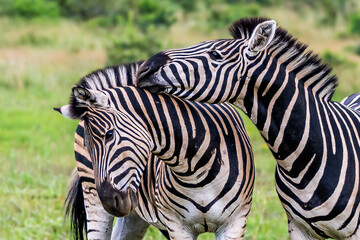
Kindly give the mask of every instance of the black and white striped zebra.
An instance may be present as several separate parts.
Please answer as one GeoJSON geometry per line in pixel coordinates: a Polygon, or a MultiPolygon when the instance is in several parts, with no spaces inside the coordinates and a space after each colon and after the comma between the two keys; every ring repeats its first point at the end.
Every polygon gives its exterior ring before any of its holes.
{"type": "MultiPolygon", "coordinates": [[[[125,217],[116,219],[116,223],[113,230],[113,223],[114,217],[105,211],[101,203],[97,193],[94,178],[94,173],[90,157],[84,144],[84,123],[80,121],[75,133],[74,152],[77,166],[70,184],[70,188],[65,202],[66,215],[70,217],[72,230],[74,239],[84,239],[83,232],[85,230],[87,239],[129,239],[142,239],[150,225],[139,217],[135,212],[125,217]]],[[[105,68],[92,72],[81,79],[77,85],[89,88],[95,90],[106,89],[118,86],[134,85],[134,78],[137,68],[143,61],[139,62],[105,68]]],[[[163,232],[164,236],[168,236],[167,232],[163,232]]]]}
{"type": "Polygon", "coordinates": [[[320,60],[318,56],[308,51],[306,46],[294,38],[282,28],[276,28],[276,21],[258,18],[237,20],[229,29],[234,39],[209,41],[181,49],[169,50],[159,53],[144,63],[138,71],[138,86],[149,89],[155,92],[164,91],[188,99],[212,103],[231,102],[245,112],[257,127],[277,161],[276,174],[276,189],[289,220],[290,239],[323,239],[327,238],[346,239],[360,239],[359,220],[360,206],[359,169],[360,143],[360,115],[357,110],[359,105],[358,96],[353,96],[340,103],[331,100],[337,81],[336,76],[329,76],[331,69],[320,60]]]}
{"type": "Polygon", "coordinates": [[[63,106],[60,111],[63,115],[84,121],[85,143],[92,160],[97,191],[105,209],[113,215],[124,216],[134,210],[146,221],[161,229],[168,231],[171,239],[193,239],[202,232],[215,232],[218,239],[243,239],[247,217],[250,210],[254,180],[253,156],[249,140],[240,117],[230,104],[212,105],[186,101],[166,95],[155,95],[135,87],[112,88],[107,90],[97,91],[76,86],[73,90],[71,105],[63,106]]]}
{"type": "MultiPolygon", "coordinates": [[[[95,188],[89,193],[83,190],[84,183],[86,185],[95,184],[92,166],[89,170],[93,173],[88,175],[87,179],[80,179],[79,174],[76,168],[69,186],[69,190],[65,204],[66,214],[71,220],[71,227],[73,234],[72,238],[81,240],[84,239],[83,232],[86,229],[86,239],[91,240],[89,239],[105,240],[109,239],[116,240],[142,240],[150,224],[145,221],[134,211],[130,214],[121,218],[116,218],[115,226],[113,228],[113,223],[114,217],[105,211],[101,203],[95,188]]],[[[169,234],[165,231],[161,231],[167,239],[169,234]]]]}
{"type": "MultiPolygon", "coordinates": [[[[109,239],[116,240],[130,240],[143,239],[146,232],[149,227],[149,223],[145,222],[135,211],[125,217],[117,218],[113,229],[113,223],[114,217],[105,211],[101,203],[96,190],[93,170],[91,161],[86,149],[83,145],[83,131],[82,127],[83,123],[80,123],[76,131],[75,146],[77,165],[83,165],[78,168],[76,168],[69,186],[69,191],[65,203],[66,215],[71,219],[71,229],[73,234],[73,238],[81,240],[84,239],[83,232],[85,229],[86,233],[86,239],[91,240],[89,239],[105,240],[109,239]],[[79,173],[83,176],[80,178],[79,173]],[[76,145],[78,142],[80,146],[76,145]],[[87,162],[85,166],[83,164],[87,162]]],[[[168,238],[168,235],[166,231],[161,232],[168,238]]]]}

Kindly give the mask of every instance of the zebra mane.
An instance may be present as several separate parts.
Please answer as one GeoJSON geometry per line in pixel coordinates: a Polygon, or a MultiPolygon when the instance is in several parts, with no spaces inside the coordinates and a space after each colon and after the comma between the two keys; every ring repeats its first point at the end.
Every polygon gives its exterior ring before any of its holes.
{"type": "Polygon", "coordinates": [[[103,90],[115,87],[122,86],[131,86],[135,84],[135,76],[137,69],[144,61],[135,62],[122,65],[106,67],[106,68],[97,70],[92,72],[81,78],[79,82],[75,84],[75,86],[89,89],[94,90],[103,90]]]}
{"type": "MultiPolygon", "coordinates": [[[[275,58],[279,59],[279,62],[287,66],[288,71],[298,75],[300,81],[303,81],[305,85],[314,90],[316,88],[317,94],[327,100],[331,100],[332,96],[337,85],[337,77],[334,75],[330,75],[332,68],[323,62],[319,56],[308,49],[307,45],[299,41],[284,29],[279,26],[276,30],[275,36],[273,42],[269,45],[268,50],[269,54],[274,55],[275,58]]],[[[244,18],[236,21],[229,27],[230,33],[234,39],[240,39],[249,38],[257,25],[270,19],[262,18],[244,18]]]]}
{"type": "MultiPolygon", "coordinates": [[[[108,67],[94,71],[81,78],[73,87],[78,87],[85,88],[91,90],[103,90],[110,89],[114,87],[125,86],[133,86],[135,83],[135,75],[138,68],[144,61],[140,61],[132,63],[116,66],[108,67]]],[[[80,106],[72,92],[69,100],[71,116],[75,118],[79,119],[88,108],[80,105],[80,106]]]]}

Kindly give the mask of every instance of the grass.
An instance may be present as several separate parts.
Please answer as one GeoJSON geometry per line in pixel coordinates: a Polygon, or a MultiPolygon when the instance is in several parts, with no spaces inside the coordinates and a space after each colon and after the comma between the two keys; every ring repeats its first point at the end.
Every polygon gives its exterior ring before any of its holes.
{"type": "MultiPolygon", "coordinates": [[[[106,59],[105,50],[108,38],[111,33],[99,28],[91,27],[85,23],[77,23],[63,19],[53,22],[29,21],[0,17],[0,28],[5,32],[0,39],[0,181],[3,185],[0,189],[0,239],[69,239],[68,225],[63,220],[63,204],[72,170],[75,166],[73,154],[73,136],[77,122],[62,117],[51,109],[55,106],[60,106],[67,103],[71,87],[81,77],[93,70],[103,67],[106,59]]],[[[251,139],[256,161],[256,178],[252,210],[249,216],[245,239],[288,239],[286,217],[278,199],[274,186],[274,176],[275,162],[257,130],[247,117],[242,114],[251,139]]],[[[322,53],[328,49],[333,53],[353,63],[348,66],[335,66],[335,71],[341,80],[334,99],[339,100],[349,94],[360,91],[358,81],[360,57],[350,51],[342,51],[359,40],[353,37],[346,40],[335,38],[342,28],[327,29],[317,28],[310,15],[306,17],[306,24],[302,24],[302,17],[283,9],[264,9],[261,14],[267,16],[274,15],[279,22],[298,38],[307,43],[318,53],[322,53]]],[[[224,30],[207,34],[194,25],[193,21],[176,24],[169,32],[174,46],[184,46],[208,39],[228,37],[224,30]]],[[[160,239],[160,233],[151,227],[145,239],[160,239]]],[[[214,234],[209,233],[200,235],[201,240],[214,239],[214,234]]]]}

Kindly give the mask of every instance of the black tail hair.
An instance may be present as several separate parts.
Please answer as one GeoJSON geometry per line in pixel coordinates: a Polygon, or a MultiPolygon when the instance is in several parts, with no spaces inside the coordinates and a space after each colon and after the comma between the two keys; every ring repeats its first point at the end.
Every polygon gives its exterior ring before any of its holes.
{"type": "Polygon", "coordinates": [[[73,235],[73,239],[78,240],[84,240],[84,231],[86,232],[87,227],[86,222],[86,214],[85,210],[84,199],[81,182],[80,178],[78,174],[77,170],[75,170],[71,181],[69,185],[69,190],[64,204],[65,212],[65,220],[70,219],[70,231],[73,235]]]}

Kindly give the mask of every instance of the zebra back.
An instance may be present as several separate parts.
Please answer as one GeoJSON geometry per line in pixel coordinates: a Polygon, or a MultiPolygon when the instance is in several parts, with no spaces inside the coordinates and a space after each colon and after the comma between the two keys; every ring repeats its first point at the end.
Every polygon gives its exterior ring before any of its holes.
{"type": "Polygon", "coordinates": [[[358,112],[360,111],[360,93],[356,93],[358,94],[354,94],[347,97],[342,100],[341,103],[358,112]]]}

